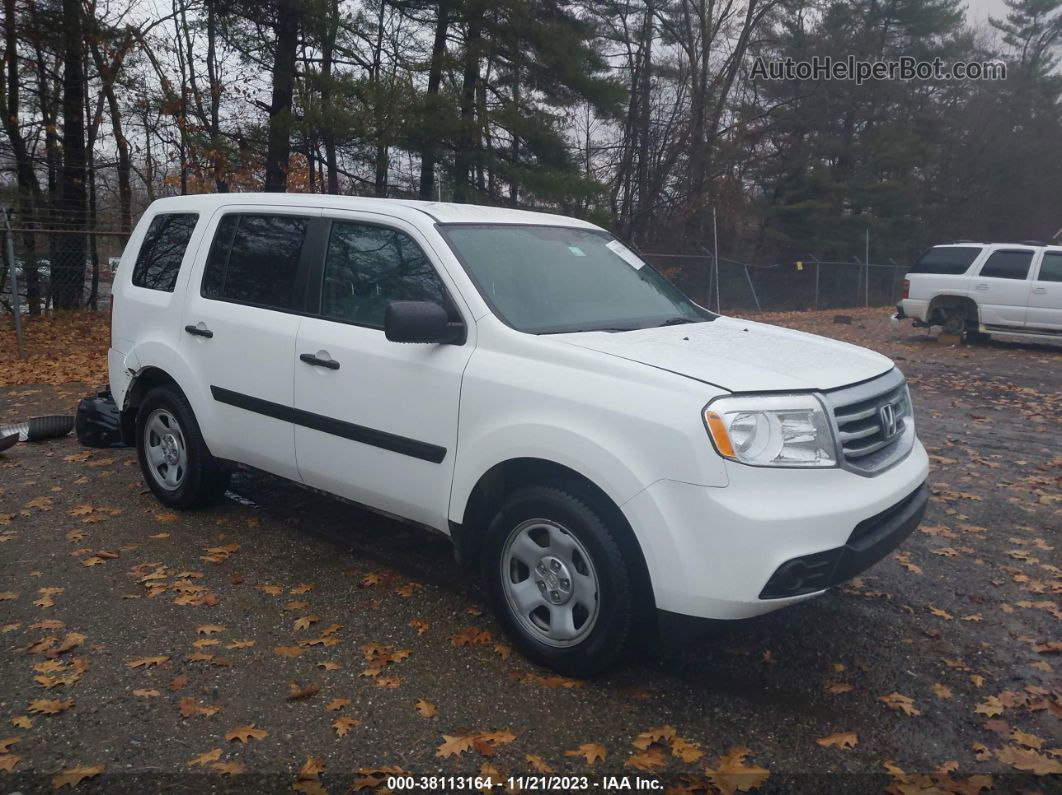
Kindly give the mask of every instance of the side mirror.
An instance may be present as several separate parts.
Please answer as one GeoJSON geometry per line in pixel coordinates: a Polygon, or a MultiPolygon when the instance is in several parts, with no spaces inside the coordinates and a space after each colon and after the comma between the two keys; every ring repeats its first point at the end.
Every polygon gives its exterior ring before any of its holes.
{"type": "Polygon", "coordinates": [[[459,323],[450,323],[446,310],[439,304],[428,301],[390,301],[386,310],[384,327],[386,339],[392,342],[430,344],[462,342],[464,337],[464,325],[459,323]]]}

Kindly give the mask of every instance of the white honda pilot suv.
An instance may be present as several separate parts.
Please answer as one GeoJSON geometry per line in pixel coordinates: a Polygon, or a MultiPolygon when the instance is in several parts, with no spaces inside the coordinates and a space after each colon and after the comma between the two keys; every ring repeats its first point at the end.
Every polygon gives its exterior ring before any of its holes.
{"type": "Polygon", "coordinates": [[[915,529],[927,505],[927,454],[916,437],[906,380],[888,358],[849,344],[708,312],[685,297],[628,247],[591,223],[554,215],[467,205],[313,195],[222,194],[162,199],[151,204],[130,238],[115,283],[109,374],[126,441],[135,445],[146,482],[162,504],[180,509],[202,506],[224,494],[233,466],[249,466],[426,526],[452,538],[460,564],[479,571],[499,620],[527,657],[566,673],[586,676],[612,664],[649,628],[667,635],[697,619],[740,619],[819,595],[878,561],[915,529]]]}

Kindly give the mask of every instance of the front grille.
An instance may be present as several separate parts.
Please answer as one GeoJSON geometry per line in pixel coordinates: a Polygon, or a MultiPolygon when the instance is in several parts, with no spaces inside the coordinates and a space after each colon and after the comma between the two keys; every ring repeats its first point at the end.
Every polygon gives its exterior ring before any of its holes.
{"type": "Polygon", "coordinates": [[[908,441],[907,449],[913,441],[913,434],[908,432],[913,422],[904,379],[897,369],[873,381],[827,393],[834,415],[843,459],[850,467],[865,473],[877,472],[891,464],[906,451],[899,448],[904,440],[908,441]]]}

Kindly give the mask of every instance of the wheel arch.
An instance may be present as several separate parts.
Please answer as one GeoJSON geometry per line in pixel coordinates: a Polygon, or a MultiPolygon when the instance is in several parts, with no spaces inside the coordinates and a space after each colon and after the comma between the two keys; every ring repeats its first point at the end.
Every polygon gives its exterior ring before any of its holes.
{"type": "Polygon", "coordinates": [[[644,596],[645,614],[636,618],[651,620],[655,612],[655,603],[649,570],[640,544],[634,531],[619,505],[599,486],[585,475],[567,466],[547,459],[527,457],[509,459],[495,464],[479,478],[472,490],[461,514],[461,522],[449,521],[450,530],[459,564],[478,572],[488,523],[506,496],[517,488],[533,485],[550,485],[569,491],[598,511],[614,534],[630,564],[638,593],[644,596]]]}
{"type": "Polygon", "coordinates": [[[944,321],[943,313],[948,309],[957,308],[963,310],[968,320],[979,323],[980,319],[979,307],[975,300],[968,296],[945,293],[936,296],[931,300],[927,312],[927,323],[941,325],[944,321]]]}
{"type": "Polygon", "coordinates": [[[126,390],[121,413],[121,430],[123,441],[129,445],[135,445],[135,428],[137,412],[146,395],[154,388],[165,385],[172,386],[185,395],[178,383],[168,372],[157,366],[147,366],[139,370],[130,383],[126,390]]]}

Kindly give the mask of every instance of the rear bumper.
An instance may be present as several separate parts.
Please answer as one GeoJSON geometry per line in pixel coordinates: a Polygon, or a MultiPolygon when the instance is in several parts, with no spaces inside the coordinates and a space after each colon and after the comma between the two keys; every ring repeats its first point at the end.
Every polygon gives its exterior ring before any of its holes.
{"type": "Polygon", "coordinates": [[[926,323],[929,305],[929,301],[914,299],[904,299],[896,306],[898,319],[910,319],[918,323],[926,323]]]}

